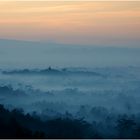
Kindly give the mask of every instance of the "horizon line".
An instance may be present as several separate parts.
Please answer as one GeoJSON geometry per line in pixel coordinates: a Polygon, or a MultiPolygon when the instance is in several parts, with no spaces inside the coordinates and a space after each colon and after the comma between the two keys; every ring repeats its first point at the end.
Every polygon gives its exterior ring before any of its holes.
{"type": "Polygon", "coordinates": [[[140,46],[136,46],[132,47],[130,46],[126,46],[120,45],[122,46],[112,45],[105,45],[91,44],[74,44],[64,43],[49,41],[43,41],[29,40],[16,39],[4,38],[0,38],[0,41],[15,41],[20,42],[31,43],[46,44],[62,45],[66,45],[79,46],[83,47],[88,46],[86,47],[91,47],[98,48],[96,47],[103,48],[140,48],[140,46]]]}

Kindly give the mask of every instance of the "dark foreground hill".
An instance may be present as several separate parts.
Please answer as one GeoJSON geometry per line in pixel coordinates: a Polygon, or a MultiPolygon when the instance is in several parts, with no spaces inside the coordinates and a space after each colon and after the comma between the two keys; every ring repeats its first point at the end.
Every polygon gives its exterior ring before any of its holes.
{"type": "Polygon", "coordinates": [[[0,138],[35,138],[33,139],[40,138],[62,138],[76,138],[82,138],[80,139],[87,138],[117,138],[140,138],[140,122],[138,117],[133,116],[133,118],[129,118],[126,116],[119,116],[116,122],[113,123],[115,126],[110,129],[110,125],[113,125],[106,122],[102,123],[92,122],[94,123],[90,124],[82,120],[74,119],[72,117],[68,117],[60,118],[44,121],[40,120],[40,118],[34,114],[35,115],[25,114],[24,114],[22,110],[19,110],[15,109],[11,111],[5,109],[3,105],[0,105],[0,138]],[[104,125],[106,125],[106,130],[104,130],[104,125]]]}
{"type": "Polygon", "coordinates": [[[3,105],[0,105],[0,138],[99,138],[98,134],[94,132],[92,132],[91,126],[87,123],[85,121],[72,119],[68,118],[63,118],[65,119],[60,118],[46,121],[46,122],[41,121],[39,118],[34,116],[34,117],[28,114],[23,114],[22,110],[19,110],[15,109],[11,111],[9,111],[6,109],[5,109],[3,105]]]}

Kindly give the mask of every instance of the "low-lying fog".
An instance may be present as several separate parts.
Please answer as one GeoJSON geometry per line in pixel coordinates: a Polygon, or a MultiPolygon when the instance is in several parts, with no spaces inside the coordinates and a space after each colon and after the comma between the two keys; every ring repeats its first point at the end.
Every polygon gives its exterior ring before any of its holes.
{"type": "Polygon", "coordinates": [[[9,109],[16,108],[22,108],[25,112],[29,112],[31,113],[36,112],[43,117],[43,116],[54,117],[64,114],[67,112],[71,113],[75,116],[83,117],[90,121],[91,121],[92,112],[99,110],[104,114],[108,111],[113,114],[125,113],[129,114],[134,113],[140,113],[139,107],[140,103],[140,85],[140,67],[107,67],[105,68],[94,68],[90,69],[84,68],[73,68],[57,69],[51,68],[40,70],[31,69],[21,70],[10,70],[12,71],[5,70],[1,70],[0,77],[0,102],[6,105],[9,109]]]}
{"type": "Polygon", "coordinates": [[[132,47],[110,47],[90,46],[70,45],[50,43],[43,43],[22,41],[0,40],[0,103],[5,105],[8,109],[17,108],[21,108],[26,112],[32,113],[35,112],[43,118],[51,118],[63,115],[68,112],[77,117],[83,117],[88,121],[92,121],[96,115],[104,117],[107,113],[114,114],[121,114],[125,113],[127,114],[140,113],[139,107],[140,103],[140,64],[140,48],[132,47]]]}

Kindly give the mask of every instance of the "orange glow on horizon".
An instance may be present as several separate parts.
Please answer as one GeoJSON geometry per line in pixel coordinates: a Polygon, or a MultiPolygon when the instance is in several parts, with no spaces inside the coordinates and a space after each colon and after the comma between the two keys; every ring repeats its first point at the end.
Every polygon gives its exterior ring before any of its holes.
{"type": "Polygon", "coordinates": [[[16,2],[17,1],[10,2],[0,2],[0,38],[8,38],[30,40],[51,40],[57,42],[72,43],[84,44],[82,43],[88,44],[111,43],[120,43],[124,42],[128,40],[134,42],[139,42],[140,38],[140,2],[44,2],[32,2],[34,1],[26,2],[28,1],[16,2]]]}

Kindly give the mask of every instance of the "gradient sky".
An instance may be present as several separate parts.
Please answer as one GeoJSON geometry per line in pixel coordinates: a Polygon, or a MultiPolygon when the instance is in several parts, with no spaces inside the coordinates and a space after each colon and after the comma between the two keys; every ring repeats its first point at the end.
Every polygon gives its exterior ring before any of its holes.
{"type": "Polygon", "coordinates": [[[15,1],[4,1],[0,3],[0,38],[26,40],[45,41],[62,43],[71,44],[86,44],[90,45],[90,44],[102,46],[140,46],[140,2],[94,2],[54,2],[44,1],[40,2],[30,1],[21,1],[23,2],[15,1]]]}

